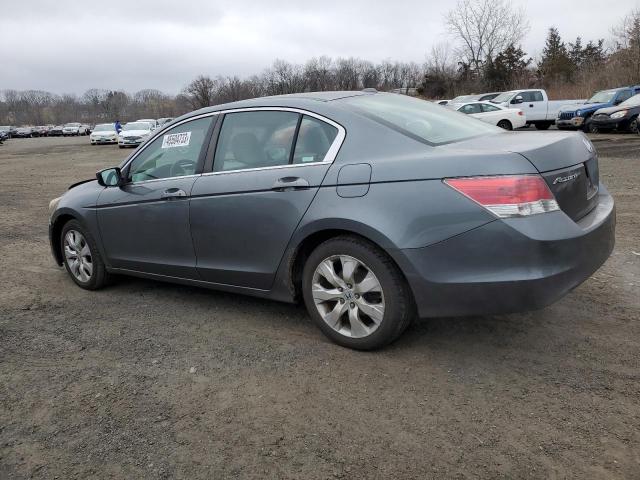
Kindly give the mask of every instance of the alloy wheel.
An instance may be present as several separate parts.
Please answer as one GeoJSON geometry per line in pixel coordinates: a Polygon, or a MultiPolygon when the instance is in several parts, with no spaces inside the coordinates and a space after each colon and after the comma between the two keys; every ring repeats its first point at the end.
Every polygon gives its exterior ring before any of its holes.
{"type": "Polygon", "coordinates": [[[381,284],[371,269],[361,261],[351,256],[345,255],[336,255],[324,259],[315,270],[312,281],[312,296],[316,307],[324,322],[337,332],[351,338],[362,338],[368,336],[378,329],[384,317],[385,301],[381,284]]]}
{"type": "Polygon", "coordinates": [[[64,254],[71,274],[79,281],[85,283],[89,281],[93,273],[93,264],[91,250],[84,236],[76,230],[69,230],[66,234],[64,240],[64,254]]]}

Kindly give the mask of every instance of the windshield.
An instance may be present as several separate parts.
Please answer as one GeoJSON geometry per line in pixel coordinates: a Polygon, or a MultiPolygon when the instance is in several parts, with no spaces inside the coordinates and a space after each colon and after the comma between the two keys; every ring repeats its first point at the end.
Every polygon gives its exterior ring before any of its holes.
{"type": "Polygon", "coordinates": [[[98,126],[97,124],[93,130],[94,131],[115,131],[115,128],[113,124],[99,124],[98,126]]]}
{"type": "Polygon", "coordinates": [[[505,92],[498,95],[494,98],[490,101],[492,102],[497,103],[503,103],[508,101],[513,97],[516,92],[514,91],[508,91],[510,92],[505,92]]]}
{"type": "Polygon", "coordinates": [[[497,127],[483,123],[459,113],[444,109],[430,102],[396,94],[383,94],[361,95],[345,98],[341,101],[357,112],[410,137],[431,145],[436,145],[459,141],[477,136],[497,133],[503,131],[497,127]]]}
{"type": "Polygon", "coordinates": [[[605,103],[610,103],[616,94],[616,91],[602,91],[598,92],[587,101],[586,104],[605,103]]]}
{"type": "Polygon", "coordinates": [[[464,95],[456,97],[450,101],[452,102],[450,103],[463,103],[469,100],[471,100],[476,96],[472,95],[464,95]]]}
{"type": "Polygon", "coordinates": [[[0,130],[10,130],[10,127],[8,126],[0,126],[0,130]]]}
{"type": "Polygon", "coordinates": [[[70,123],[63,125],[66,127],[77,127],[81,125],[78,123],[70,123]]]}
{"type": "MultiPolygon", "coordinates": [[[[631,107],[636,106],[640,106],[640,94],[636,94],[620,104],[620,106],[626,106],[631,107]]],[[[0,127],[0,129],[5,128],[9,128],[7,127],[0,127]]]]}
{"type": "Polygon", "coordinates": [[[134,123],[129,123],[125,125],[124,124],[123,130],[127,131],[136,130],[150,130],[150,124],[149,124],[145,122],[132,122],[134,123]]]}

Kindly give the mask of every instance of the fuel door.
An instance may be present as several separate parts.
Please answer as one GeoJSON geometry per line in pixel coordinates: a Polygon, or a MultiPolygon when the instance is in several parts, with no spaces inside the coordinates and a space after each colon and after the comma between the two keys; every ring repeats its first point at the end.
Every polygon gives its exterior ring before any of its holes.
{"type": "Polygon", "coordinates": [[[341,168],[338,174],[337,185],[337,193],[340,197],[347,198],[361,197],[368,194],[372,170],[371,165],[367,163],[346,165],[341,168]]]}

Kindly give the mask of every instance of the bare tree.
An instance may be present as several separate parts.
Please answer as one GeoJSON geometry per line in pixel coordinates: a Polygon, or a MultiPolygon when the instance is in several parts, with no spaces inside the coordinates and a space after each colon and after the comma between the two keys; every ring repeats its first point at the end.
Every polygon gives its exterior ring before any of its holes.
{"type": "Polygon", "coordinates": [[[198,109],[213,105],[216,92],[216,82],[208,76],[200,75],[184,88],[184,93],[193,109],[198,109]]]}
{"type": "Polygon", "coordinates": [[[526,18],[524,9],[514,9],[507,0],[458,0],[456,7],[445,15],[445,22],[450,32],[460,43],[459,53],[461,60],[478,72],[480,71],[484,61],[488,59],[494,59],[497,54],[511,44],[519,44],[529,30],[529,23],[526,18]]]}

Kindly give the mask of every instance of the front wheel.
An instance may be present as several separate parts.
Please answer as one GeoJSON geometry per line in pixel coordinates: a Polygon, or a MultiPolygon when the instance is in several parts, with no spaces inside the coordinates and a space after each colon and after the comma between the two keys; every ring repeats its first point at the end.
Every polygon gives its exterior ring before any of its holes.
{"type": "Polygon", "coordinates": [[[302,286],[305,304],[313,320],[326,336],[339,345],[360,350],[370,350],[383,347],[398,338],[414,317],[414,304],[408,285],[395,263],[379,248],[360,237],[343,236],[331,239],[323,243],[312,252],[304,266],[302,286]]]}
{"type": "Polygon", "coordinates": [[[640,133],[640,117],[635,117],[629,124],[629,131],[632,133],[640,133]]]}
{"type": "Polygon", "coordinates": [[[593,124],[591,120],[592,119],[587,119],[582,130],[586,133],[598,133],[598,127],[594,125],[593,124]]]}
{"type": "Polygon", "coordinates": [[[508,120],[502,120],[497,123],[497,126],[503,129],[508,130],[513,130],[513,127],[510,121],[508,120]]]}
{"type": "Polygon", "coordinates": [[[84,289],[93,290],[101,288],[107,284],[109,280],[109,275],[98,250],[98,247],[90,233],[76,220],[71,220],[65,224],[62,229],[60,242],[65,268],[73,281],[79,286],[84,289]]]}

